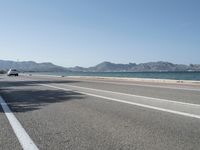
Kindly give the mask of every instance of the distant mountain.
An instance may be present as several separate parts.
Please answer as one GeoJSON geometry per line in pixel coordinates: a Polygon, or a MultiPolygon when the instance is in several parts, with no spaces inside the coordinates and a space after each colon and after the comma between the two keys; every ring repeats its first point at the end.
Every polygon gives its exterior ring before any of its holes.
{"type": "Polygon", "coordinates": [[[117,64],[109,62],[105,62],[107,61],[103,62],[93,67],[91,67],[87,68],[88,71],[97,72],[106,72],[110,71],[119,72],[127,71],[136,66],[136,65],[135,63],[123,64],[117,64]]]}
{"type": "Polygon", "coordinates": [[[77,66],[69,68],[68,68],[70,71],[75,72],[84,72],[88,70],[88,69],[83,67],[77,66]]]}
{"type": "Polygon", "coordinates": [[[159,61],[157,62],[151,62],[138,64],[134,63],[124,64],[117,64],[105,61],[93,67],[86,68],[80,67],[68,68],[72,71],[76,71],[93,72],[165,72],[184,71],[200,71],[200,65],[192,64],[191,65],[175,64],[168,62],[159,61]]]}
{"type": "Polygon", "coordinates": [[[53,71],[67,71],[67,69],[63,67],[55,65],[49,62],[41,63],[37,63],[33,61],[24,61],[20,62],[5,60],[0,60],[0,70],[7,70],[11,68],[13,68],[17,69],[21,71],[30,71],[41,72],[45,71],[43,72],[50,71],[48,72],[53,71]]]}
{"type": "Polygon", "coordinates": [[[200,71],[200,65],[196,64],[187,65],[179,64],[172,64],[174,63],[160,61],[156,62],[152,62],[136,64],[137,63],[122,64],[118,64],[105,61],[95,66],[86,68],[78,66],[69,68],[67,68],[60,66],[55,65],[49,62],[43,63],[37,63],[33,61],[26,61],[18,62],[14,61],[0,60],[0,70],[7,70],[11,68],[13,68],[17,69],[21,71],[26,71],[45,72],[59,72],[63,71],[82,72],[165,72],[184,71],[200,71]]]}

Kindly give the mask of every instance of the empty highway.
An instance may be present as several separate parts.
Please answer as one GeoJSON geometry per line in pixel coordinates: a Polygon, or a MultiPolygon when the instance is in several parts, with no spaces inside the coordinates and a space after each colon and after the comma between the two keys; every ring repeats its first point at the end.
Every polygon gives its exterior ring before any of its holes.
{"type": "Polygon", "coordinates": [[[14,149],[18,150],[25,149],[39,149],[44,150],[48,149],[57,150],[71,149],[76,150],[198,150],[200,146],[200,84],[168,83],[163,83],[115,80],[109,79],[82,78],[70,77],[29,76],[22,75],[15,77],[0,76],[0,100],[1,104],[0,111],[0,149],[14,149]]]}

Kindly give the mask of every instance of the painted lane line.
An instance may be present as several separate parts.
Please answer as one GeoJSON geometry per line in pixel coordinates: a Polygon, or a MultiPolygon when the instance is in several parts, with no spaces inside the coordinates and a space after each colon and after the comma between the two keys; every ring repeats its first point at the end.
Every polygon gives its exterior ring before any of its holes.
{"type": "Polygon", "coordinates": [[[165,99],[157,98],[144,96],[131,94],[124,93],[111,91],[109,90],[110,91],[105,90],[90,88],[78,86],[71,85],[59,84],[66,87],[69,87],[80,88],[82,89],[91,90],[99,92],[103,92],[107,93],[118,94],[126,96],[129,96],[137,98],[141,98],[148,99],[156,101],[160,101],[173,103],[178,104],[187,105],[200,107],[200,104],[198,104],[183,102],[176,101],[165,99]]]}
{"type": "MultiPolygon", "coordinates": [[[[192,88],[176,87],[165,86],[163,85],[164,86],[154,85],[141,84],[135,83],[126,83],[110,81],[102,81],[104,80],[96,81],[98,80],[94,81],[93,81],[85,79],[79,79],[77,80],[86,82],[99,83],[104,83],[118,85],[128,85],[133,86],[148,87],[159,88],[166,89],[170,89],[174,90],[172,89],[179,90],[194,91],[200,91],[200,89],[192,88]]],[[[59,78],[62,76],[50,76],[42,75],[42,77],[47,78],[56,77],[54,78],[59,78]]],[[[73,78],[72,76],[72,80],[76,79],[77,78],[73,78]]],[[[196,84],[192,84],[190,85],[195,85],[196,87],[196,84]]],[[[33,75],[36,77],[37,77],[37,75],[33,75]]],[[[70,76],[67,78],[71,78],[70,76]]],[[[40,78],[40,75],[39,76],[40,78]]]]}
{"type": "Polygon", "coordinates": [[[121,83],[109,81],[94,81],[84,80],[80,79],[80,81],[90,82],[97,83],[104,83],[118,85],[128,85],[133,86],[148,87],[158,88],[169,89],[181,90],[192,91],[200,91],[200,89],[190,88],[173,87],[166,86],[152,85],[143,84],[131,83],[123,83],[119,82],[121,83]]]}
{"type": "Polygon", "coordinates": [[[30,137],[26,132],[25,130],[17,119],[12,112],[5,101],[4,101],[2,97],[0,95],[0,103],[5,114],[13,130],[19,141],[21,145],[24,150],[39,150],[30,137]]]}
{"type": "MultiPolygon", "coordinates": [[[[152,106],[144,104],[137,103],[124,100],[108,97],[95,94],[87,93],[88,92],[83,92],[75,90],[73,91],[75,92],[86,95],[95,97],[108,100],[122,103],[133,105],[137,106],[151,109],[156,110],[157,110],[170,113],[178,115],[180,115],[193,118],[200,119],[200,115],[197,115],[189,113],[182,112],[168,109],[152,106]]],[[[64,88],[51,85],[44,84],[40,84],[40,85],[53,88],[62,90],[66,91],[70,90],[65,88],[64,88]]]]}

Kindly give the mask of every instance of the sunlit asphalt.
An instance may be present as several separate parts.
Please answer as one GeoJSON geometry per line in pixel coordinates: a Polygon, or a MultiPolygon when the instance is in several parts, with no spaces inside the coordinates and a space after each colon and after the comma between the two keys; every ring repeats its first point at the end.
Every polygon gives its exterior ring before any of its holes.
{"type": "MultiPolygon", "coordinates": [[[[180,150],[199,149],[200,145],[200,118],[197,117],[200,116],[200,86],[173,84],[161,84],[136,82],[127,82],[112,80],[106,80],[88,79],[52,77],[26,76],[12,77],[0,76],[0,94],[8,105],[15,116],[39,149],[72,149],[77,150],[81,149],[120,150],[134,149],[141,150],[180,150]]],[[[0,106],[0,149],[22,149],[22,148],[2,108],[0,106]]]]}

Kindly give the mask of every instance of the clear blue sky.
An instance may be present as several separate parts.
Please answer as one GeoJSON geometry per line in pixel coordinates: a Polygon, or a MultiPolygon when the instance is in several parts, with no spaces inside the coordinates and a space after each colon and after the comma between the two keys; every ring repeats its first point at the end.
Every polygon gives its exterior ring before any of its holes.
{"type": "Polygon", "coordinates": [[[134,62],[139,63],[153,61],[169,61],[175,63],[181,63],[185,64],[196,63],[200,64],[200,0],[69,0],[11,0],[0,0],[0,59],[13,60],[33,60],[39,62],[51,62],[68,67],[77,65],[82,66],[91,66],[104,61],[111,61],[117,63],[125,63],[134,62]]]}

